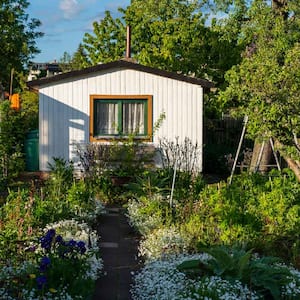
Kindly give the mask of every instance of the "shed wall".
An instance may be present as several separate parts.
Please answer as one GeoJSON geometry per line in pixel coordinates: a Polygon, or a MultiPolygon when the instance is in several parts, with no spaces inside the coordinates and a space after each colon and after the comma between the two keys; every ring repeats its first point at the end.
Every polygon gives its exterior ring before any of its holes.
{"type": "MultiPolygon", "coordinates": [[[[40,87],[39,109],[40,127],[40,169],[45,172],[52,157],[62,157],[68,160],[76,159],[75,148],[76,143],[89,143],[89,98],[90,94],[109,95],[133,95],[146,94],[153,95],[153,125],[164,111],[167,116],[162,125],[154,135],[153,143],[157,144],[160,138],[166,138],[173,141],[177,136],[182,141],[187,137],[202,146],[203,134],[203,90],[201,86],[131,69],[115,69],[109,71],[94,73],[87,76],[59,82],[40,87]]],[[[202,167],[202,156],[198,162],[202,167]]]]}

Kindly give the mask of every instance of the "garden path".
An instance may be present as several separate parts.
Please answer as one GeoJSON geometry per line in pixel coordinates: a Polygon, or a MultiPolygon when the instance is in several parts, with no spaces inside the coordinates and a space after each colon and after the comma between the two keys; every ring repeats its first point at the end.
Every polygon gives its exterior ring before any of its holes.
{"type": "Polygon", "coordinates": [[[132,282],[132,272],[136,271],[140,268],[137,258],[138,236],[130,226],[124,213],[124,209],[121,207],[112,206],[114,207],[106,207],[107,213],[101,216],[97,230],[100,236],[100,253],[104,263],[104,269],[105,275],[101,276],[96,283],[96,287],[93,300],[130,300],[130,286],[132,282]]]}

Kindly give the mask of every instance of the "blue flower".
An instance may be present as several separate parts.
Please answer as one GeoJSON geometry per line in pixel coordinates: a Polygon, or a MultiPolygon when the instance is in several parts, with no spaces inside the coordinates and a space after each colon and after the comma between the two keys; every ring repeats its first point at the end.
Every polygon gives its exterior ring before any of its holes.
{"type": "Polygon", "coordinates": [[[48,236],[42,236],[44,237],[40,238],[41,247],[47,250],[50,250],[51,248],[52,238],[46,237],[48,236]]]}
{"type": "Polygon", "coordinates": [[[55,235],[55,230],[53,229],[49,229],[51,230],[48,230],[46,234],[42,237],[40,239],[41,247],[47,250],[50,250],[51,249],[51,245],[54,237],[55,235]]]}
{"type": "Polygon", "coordinates": [[[75,240],[71,239],[68,243],[67,245],[71,247],[75,247],[77,244],[75,240]]]}
{"type": "Polygon", "coordinates": [[[47,237],[53,238],[54,237],[56,233],[55,229],[49,229],[46,234],[47,237]]]}
{"type": "Polygon", "coordinates": [[[85,243],[83,241],[79,241],[78,243],[77,241],[77,247],[78,247],[81,254],[84,254],[86,251],[85,243]]]}
{"type": "Polygon", "coordinates": [[[55,240],[58,244],[62,244],[63,243],[63,239],[61,235],[57,235],[55,240]]]}
{"type": "Polygon", "coordinates": [[[46,276],[42,275],[40,277],[39,275],[36,279],[38,289],[42,289],[46,284],[47,283],[47,279],[46,276]]]}
{"type": "Polygon", "coordinates": [[[40,270],[41,272],[45,272],[47,268],[51,263],[51,261],[49,257],[45,256],[46,257],[42,257],[40,264],[40,270]]]}

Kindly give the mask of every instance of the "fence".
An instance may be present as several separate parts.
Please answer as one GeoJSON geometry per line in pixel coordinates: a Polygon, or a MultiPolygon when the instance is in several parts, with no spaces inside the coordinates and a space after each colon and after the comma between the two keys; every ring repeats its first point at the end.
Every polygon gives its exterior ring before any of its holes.
{"type": "MultiPolygon", "coordinates": [[[[235,119],[228,117],[221,119],[206,119],[204,122],[204,137],[203,141],[204,145],[204,173],[229,174],[231,162],[233,159],[237,149],[243,125],[243,119],[235,119]]],[[[246,140],[243,144],[243,149],[246,149],[248,147],[252,147],[251,145],[252,141],[246,140]]]]}
{"type": "Polygon", "coordinates": [[[243,119],[223,118],[225,119],[206,119],[204,122],[204,145],[224,145],[232,147],[236,147],[238,144],[243,124],[243,119]]]}

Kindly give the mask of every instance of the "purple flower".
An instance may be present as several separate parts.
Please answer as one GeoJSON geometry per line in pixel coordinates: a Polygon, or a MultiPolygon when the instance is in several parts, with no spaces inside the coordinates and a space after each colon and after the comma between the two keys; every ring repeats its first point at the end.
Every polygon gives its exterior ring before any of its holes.
{"type": "Polygon", "coordinates": [[[40,277],[39,275],[36,279],[38,289],[42,289],[46,284],[47,283],[47,279],[46,276],[42,275],[40,277]]]}
{"type": "Polygon", "coordinates": [[[67,245],[71,247],[75,247],[77,245],[76,240],[75,242],[72,238],[68,243],[67,245]]]}
{"type": "Polygon", "coordinates": [[[82,241],[78,241],[77,243],[77,247],[81,248],[85,247],[85,243],[82,241]]]}
{"type": "Polygon", "coordinates": [[[63,239],[61,235],[57,235],[55,240],[58,244],[62,244],[63,243],[63,239]]]}
{"type": "Polygon", "coordinates": [[[47,250],[50,250],[51,248],[52,238],[46,237],[48,236],[42,236],[44,237],[40,238],[41,247],[47,250]]]}
{"type": "Polygon", "coordinates": [[[78,243],[77,241],[77,247],[78,247],[81,254],[84,254],[86,251],[85,243],[83,241],[79,241],[78,243]]]}
{"type": "Polygon", "coordinates": [[[45,272],[47,268],[50,264],[51,262],[50,258],[45,256],[46,257],[42,257],[40,264],[40,270],[41,272],[45,272]]]}
{"type": "Polygon", "coordinates": [[[55,229],[49,229],[46,234],[46,237],[53,238],[54,237],[56,233],[55,229]]]}
{"type": "Polygon", "coordinates": [[[48,230],[46,234],[42,237],[40,239],[41,247],[45,249],[46,250],[50,250],[51,248],[52,241],[55,235],[55,230],[53,229],[49,229],[51,230],[48,230]]]}

